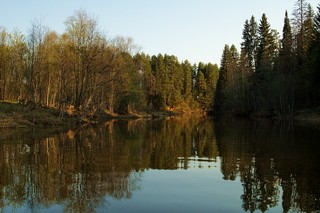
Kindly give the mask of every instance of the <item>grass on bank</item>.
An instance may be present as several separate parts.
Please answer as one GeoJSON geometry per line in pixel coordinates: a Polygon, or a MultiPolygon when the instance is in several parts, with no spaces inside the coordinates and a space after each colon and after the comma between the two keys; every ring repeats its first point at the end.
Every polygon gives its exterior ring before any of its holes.
{"type": "Polygon", "coordinates": [[[37,105],[33,103],[33,105],[23,105],[18,103],[8,102],[0,102],[0,128],[11,128],[34,127],[53,127],[70,125],[89,124],[95,124],[102,121],[113,119],[125,119],[148,118],[162,118],[177,115],[182,113],[168,110],[147,112],[131,113],[123,115],[111,114],[105,111],[99,110],[92,112],[77,112],[71,107],[67,109],[65,113],[61,113],[58,109],[45,107],[37,105]]]}
{"type": "Polygon", "coordinates": [[[59,117],[60,111],[53,109],[37,106],[30,108],[30,106],[25,106],[21,104],[6,102],[0,102],[0,128],[12,128],[40,126],[57,126],[66,124],[65,119],[59,117]]]}

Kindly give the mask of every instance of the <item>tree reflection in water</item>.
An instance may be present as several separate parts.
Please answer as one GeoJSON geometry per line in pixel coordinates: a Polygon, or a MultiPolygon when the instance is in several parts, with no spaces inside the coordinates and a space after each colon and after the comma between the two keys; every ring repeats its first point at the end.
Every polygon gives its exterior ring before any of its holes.
{"type": "Polygon", "coordinates": [[[166,170],[189,169],[191,161],[199,162],[199,169],[202,161],[220,162],[223,179],[233,181],[239,179],[243,185],[242,206],[243,210],[252,212],[256,210],[265,211],[277,205],[282,205],[284,213],[293,210],[309,212],[320,209],[320,189],[319,142],[320,135],[318,130],[302,127],[298,128],[286,123],[275,123],[263,121],[241,121],[233,120],[226,122],[218,122],[214,124],[213,120],[205,118],[183,118],[177,117],[160,120],[109,121],[103,125],[59,132],[51,130],[47,134],[46,131],[25,130],[17,132],[3,131],[0,137],[0,209],[8,206],[15,207],[26,206],[30,209],[37,208],[47,208],[53,205],[61,205],[67,211],[93,212],[97,207],[108,206],[108,198],[117,199],[130,199],[133,192],[140,190],[143,183],[141,179],[144,171],[150,169],[162,169],[166,170]]]}
{"type": "Polygon", "coordinates": [[[234,120],[228,123],[224,122],[216,123],[216,135],[221,158],[221,167],[225,180],[234,180],[238,175],[243,185],[243,194],[241,198],[243,202],[242,208],[246,211],[252,212],[256,210],[264,211],[277,205],[281,205],[279,202],[280,194],[280,189],[282,189],[282,205],[284,212],[295,211],[311,212],[316,210],[320,210],[320,169],[319,162],[320,146],[319,142],[320,136],[319,130],[300,126],[294,126],[289,123],[277,123],[270,121],[240,121],[234,120]]]}

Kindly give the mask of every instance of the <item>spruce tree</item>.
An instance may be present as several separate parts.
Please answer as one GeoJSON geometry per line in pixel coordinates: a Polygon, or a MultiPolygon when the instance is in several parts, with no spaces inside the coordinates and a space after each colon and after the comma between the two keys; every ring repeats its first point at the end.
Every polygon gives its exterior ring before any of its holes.
{"type": "Polygon", "coordinates": [[[247,55],[251,69],[251,71],[254,71],[255,69],[255,60],[257,45],[257,24],[253,15],[250,20],[251,21],[246,20],[245,23],[242,35],[243,42],[241,44],[242,51],[247,55]]]}
{"type": "MultiPolygon", "coordinates": [[[[280,51],[280,55],[286,57],[286,58],[289,57],[288,59],[291,60],[293,47],[293,37],[290,22],[287,11],[285,13],[284,25],[283,29],[283,33],[282,42],[281,40],[282,46],[280,51]]],[[[290,62],[291,64],[291,61],[290,62]]]]}
{"type": "Polygon", "coordinates": [[[263,14],[259,25],[258,32],[258,39],[259,44],[257,48],[257,66],[256,64],[257,71],[266,70],[271,70],[275,54],[276,48],[276,46],[272,32],[270,28],[270,24],[268,23],[267,18],[265,14],[263,14]]]}
{"type": "Polygon", "coordinates": [[[241,82],[240,84],[241,90],[239,104],[240,108],[242,108],[242,112],[246,111],[246,112],[250,111],[253,107],[253,102],[254,104],[253,97],[254,97],[253,92],[253,76],[256,69],[257,54],[258,36],[258,25],[253,15],[250,20],[251,21],[246,20],[243,31],[242,36],[243,41],[241,44],[241,50],[239,66],[239,70],[240,74],[239,78],[241,82]]]}
{"type": "Polygon", "coordinates": [[[319,61],[320,55],[320,3],[317,8],[317,13],[314,19],[314,28],[313,39],[310,46],[309,53],[309,67],[311,74],[311,90],[312,106],[319,106],[320,102],[320,83],[319,85],[320,79],[320,59],[319,61]]]}
{"type": "Polygon", "coordinates": [[[225,45],[221,61],[221,65],[215,95],[214,110],[216,114],[230,113],[234,112],[237,107],[237,103],[238,87],[237,83],[239,72],[239,54],[235,46],[232,44],[230,48],[228,45],[225,45]]]}
{"type": "Polygon", "coordinates": [[[207,89],[206,94],[206,101],[207,105],[206,108],[212,110],[213,108],[214,95],[216,88],[217,82],[219,75],[219,69],[217,64],[212,64],[210,63],[206,65],[206,72],[205,77],[207,89]]]}
{"type": "Polygon", "coordinates": [[[217,115],[223,114],[226,110],[225,105],[226,107],[226,91],[228,71],[228,65],[230,57],[230,47],[227,45],[225,45],[222,56],[220,69],[219,74],[219,78],[217,83],[217,87],[215,92],[214,105],[214,113],[217,115]]]}
{"type": "Polygon", "coordinates": [[[296,44],[297,42],[296,53],[296,77],[297,81],[296,82],[297,86],[296,91],[296,95],[297,103],[300,108],[310,107],[312,103],[312,96],[311,98],[312,88],[310,82],[312,81],[311,77],[312,75],[312,71],[310,68],[310,59],[308,56],[311,42],[314,36],[314,13],[311,6],[308,4],[304,10],[302,24],[301,29],[296,36],[297,37],[296,44]]]}
{"type": "Polygon", "coordinates": [[[290,22],[287,11],[286,10],[285,14],[283,31],[281,43],[280,54],[277,63],[276,71],[277,71],[274,75],[273,80],[277,96],[276,100],[278,113],[292,113],[294,105],[295,97],[294,99],[295,83],[295,78],[293,54],[293,37],[290,22]]]}
{"type": "Polygon", "coordinates": [[[311,43],[314,37],[314,12],[310,4],[308,4],[307,9],[306,19],[305,20],[303,26],[304,24],[304,36],[305,36],[303,49],[304,53],[307,53],[311,43]]]}
{"type": "Polygon", "coordinates": [[[265,14],[263,14],[259,25],[258,32],[258,42],[256,67],[256,71],[254,74],[252,90],[254,91],[253,98],[254,96],[253,103],[255,111],[260,111],[265,113],[271,109],[273,94],[270,87],[270,79],[271,79],[277,51],[277,46],[275,42],[275,39],[265,14]]]}

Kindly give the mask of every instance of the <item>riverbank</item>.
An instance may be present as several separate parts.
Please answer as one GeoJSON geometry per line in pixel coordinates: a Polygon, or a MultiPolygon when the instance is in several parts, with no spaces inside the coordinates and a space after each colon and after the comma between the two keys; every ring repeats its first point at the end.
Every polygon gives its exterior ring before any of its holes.
{"type": "MultiPolygon", "coordinates": [[[[154,119],[158,119],[185,114],[190,115],[205,115],[203,111],[200,110],[196,111],[182,111],[181,109],[174,111],[166,110],[160,111],[144,112],[128,114],[124,115],[110,114],[101,110],[93,113],[91,112],[70,112],[62,113],[58,110],[54,108],[50,108],[37,105],[32,106],[19,104],[16,103],[0,102],[0,128],[15,128],[38,127],[59,127],[76,126],[90,124],[97,124],[108,120],[117,119],[137,119],[141,118],[154,119]]],[[[320,108],[313,109],[307,109],[298,111],[292,116],[286,117],[285,119],[296,123],[316,126],[320,126],[320,108]]]]}
{"type": "Polygon", "coordinates": [[[41,126],[46,127],[58,126],[62,126],[70,124],[77,121],[73,118],[68,118],[60,116],[60,112],[58,110],[37,106],[26,106],[21,104],[2,102],[0,105],[0,128],[14,128],[33,127],[37,127],[41,126]]]}
{"type": "Polygon", "coordinates": [[[38,127],[57,127],[81,125],[90,124],[95,124],[100,123],[107,120],[116,119],[120,119],[157,118],[163,118],[182,114],[181,112],[171,111],[163,110],[165,111],[146,112],[122,115],[113,114],[109,114],[103,111],[87,112],[69,112],[61,113],[58,109],[45,107],[37,105],[25,105],[14,103],[0,102],[0,128],[15,128],[38,127]]]}

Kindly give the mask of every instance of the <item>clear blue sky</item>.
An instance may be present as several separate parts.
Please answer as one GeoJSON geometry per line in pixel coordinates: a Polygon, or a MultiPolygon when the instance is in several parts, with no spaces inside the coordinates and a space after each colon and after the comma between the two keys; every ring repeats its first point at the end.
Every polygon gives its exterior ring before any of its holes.
{"type": "MultiPolygon", "coordinates": [[[[100,29],[106,32],[109,37],[119,35],[132,37],[137,45],[142,46],[142,51],[150,55],[164,53],[176,55],[180,61],[187,59],[192,63],[207,62],[220,64],[221,53],[225,44],[234,44],[240,49],[241,37],[244,21],[254,15],[259,22],[262,13],[266,13],[268,20],[272,27],[281,33],[282,29],[285,10],[291,15],[295,0],[174,0],[48,0],[1,0],[0,25],[10,30],[17,28],[25,34],[34,19],[42,19],[42,24],[59,33],[64,32],[65,27],[64,22],[75,10],[82,9],[95,16],[98,21],[100,29]]],[[[320,0],[307,0],[315,8],[319,4],[320,0]]]]}

